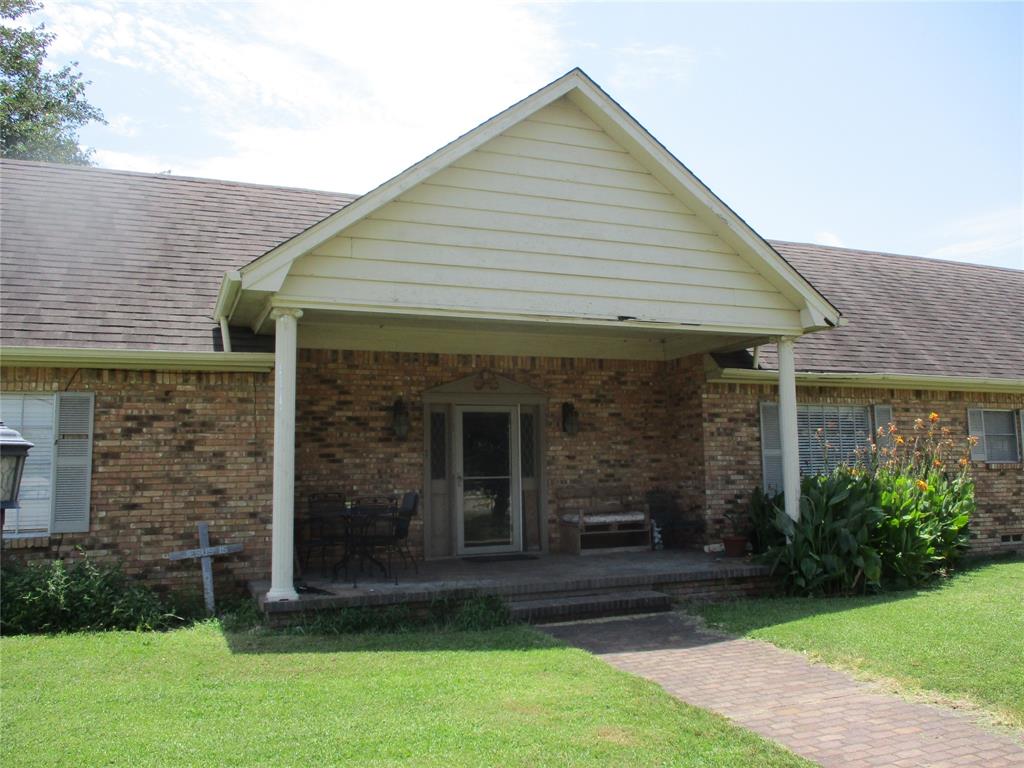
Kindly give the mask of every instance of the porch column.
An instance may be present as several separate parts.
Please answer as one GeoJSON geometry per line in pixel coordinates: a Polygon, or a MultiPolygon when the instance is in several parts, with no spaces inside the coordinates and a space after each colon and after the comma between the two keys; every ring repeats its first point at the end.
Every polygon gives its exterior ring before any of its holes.
{"type": "Polygon", "coordinates": [[[798,520],[800,513],[800,474],[794,350],[794,338],[784,337],[778,339],[779,395],[779,406],[778,411],[781,443],[785,512],[792,520],[798,520]]]}
{"type": "Polygon", "coordinates": [[[297,334],[297,320],[303,315],[299,309],[274,309],[270,316],[276,322],[275,353],[275,375],[273,485],[271,587],[266,596],[267,600],[294,600],[299,598],[293,583],[294,531],[294,468],[297,334]]]}

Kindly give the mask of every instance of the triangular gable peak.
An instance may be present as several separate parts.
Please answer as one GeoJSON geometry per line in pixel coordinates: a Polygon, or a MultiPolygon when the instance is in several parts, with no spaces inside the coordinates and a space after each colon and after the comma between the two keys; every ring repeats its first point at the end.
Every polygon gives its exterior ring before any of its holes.
{"type": "Polygon", "coordinates": [[[450,144],[388,182],[242,269],[239,278],[244,300],[233,322],[249,322],[259,331],[271,305],[353,312],[389,312],[414,315],[641,325],[725,333],[799,334],[838,323],[839,313],[781,257],[580,70],[573,71],[450,144]]]}

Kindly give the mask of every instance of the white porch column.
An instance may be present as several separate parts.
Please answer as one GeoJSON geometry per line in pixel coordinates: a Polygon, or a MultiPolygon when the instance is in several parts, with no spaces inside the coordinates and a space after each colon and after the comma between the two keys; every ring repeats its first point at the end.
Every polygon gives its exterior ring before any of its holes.
{"type": "Polygon", "coordinates": [[[800,474],[794,348],[794,338],[785,337],[778,340],[779,392],[779,406],[778,410],[781,442],[785,512],[792,520],[798,520],[800,513],[800,474]]]}
{"type": "Polygon", "coordinates": [[[266,596],[267,601],[299,599],[293,583],[294,531],[294,471],[297,334],[297,320],[303,315],[299,309],[274,309],[270,316],[276,322],[275,353],[274,445],[273,462],[273,486],[271,587],[266,596]]]}

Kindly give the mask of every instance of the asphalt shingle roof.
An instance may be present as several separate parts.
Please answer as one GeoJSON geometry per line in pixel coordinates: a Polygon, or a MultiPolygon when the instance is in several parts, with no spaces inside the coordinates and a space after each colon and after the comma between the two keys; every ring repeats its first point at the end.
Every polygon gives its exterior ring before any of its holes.
{"type": "MultiPolygon", "coordinates": [[[[839,308],[849,325],[801,337],[795,345],[797,370],[846,373],[887,373],[1024,379],[1024,271],[859,250],[775,241],[771,245],[839,308]]],[[[762,349],[761,367],[775,369],[777,361],[774,345],[762,349]]]]}
{"type": "MultiPolygon", "coordinates": [[[[211,350],[220,348],[220,332],[211,315],[223,274],[244,265],[347,204],[352,195],[153,174],[145,174],[2,159],[0,163],[0,344],[32,346],[107,347],[126,349],[211,350]]],[[[235,351],[266,345],[268,339],[254,339],[232,332],[235,351]]]]}
{"type": "MultiPolygon", "coordinates": [[[[219,350],[220,332],[210,316],[224,272],[243,266],[354,200],[353,195],[210,180],[4,160],[0,162],[0,344],[131,349],[219,350]]],[[[804,244],[773,241],[772,245],[844,314],[850,325],[800,338],[796,346],[798,369],[808,371],[926,374],[1024,379],[1024,271],[804,244]]],[[[235,350],[264,349],[273,341],[232,331],[235,350]]],[[[766,347],[761,358],[762,367],[775,368],[774,348],[766,347]]]]}

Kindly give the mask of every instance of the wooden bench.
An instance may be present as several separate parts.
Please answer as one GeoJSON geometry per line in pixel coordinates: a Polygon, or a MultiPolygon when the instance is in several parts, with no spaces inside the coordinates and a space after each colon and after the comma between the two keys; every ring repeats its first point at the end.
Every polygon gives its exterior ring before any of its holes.
{"type": "Polygon", "coordinates": [[[628,487],[619,485],[569,485],[557,489],[555,494],[558,502],[559,548],[563,553],[582,554],[619,551],[643,551],[651,548],[651,520],[646,504],[632,500],[628,487]]]}

